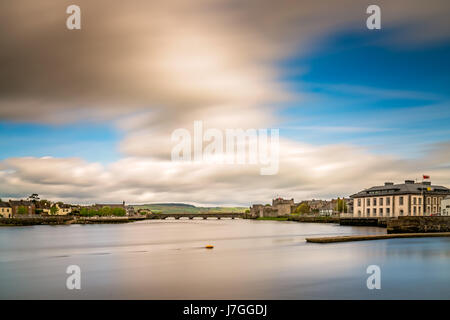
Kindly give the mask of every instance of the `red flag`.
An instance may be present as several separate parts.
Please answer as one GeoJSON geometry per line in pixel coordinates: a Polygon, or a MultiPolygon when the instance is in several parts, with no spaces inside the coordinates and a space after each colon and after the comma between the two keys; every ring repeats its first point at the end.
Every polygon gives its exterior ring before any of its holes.
{"type": "Polygon", "coordinates": [[[430,176],[428,175],[423,175],[423,179],[430,179],[430,176]]]}

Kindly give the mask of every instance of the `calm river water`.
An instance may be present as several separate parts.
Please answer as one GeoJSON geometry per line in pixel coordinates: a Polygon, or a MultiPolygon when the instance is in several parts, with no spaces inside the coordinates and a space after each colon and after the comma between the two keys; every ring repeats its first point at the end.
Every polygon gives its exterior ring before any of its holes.
{"type": "Polygon", "coordinates": [[[0,299],[241,299],[450,299],[450,238],[397,239],[329,244],[309,244],[304,239],[308,236],[385,233],[385,229],[307,223],[240,220],[153,220],[129,224],[14,227],[0,227],[0,299]],[[66,267],[77,264],[81,269],[81,290],[67,290],[66,285],[66,267]],[[381,290],[368,290],[366,284],[367,277],[366,268],[370,265],[378,265],[381,269],[381,290]],[[215,245],[213,250],[204,249],[207,244],[215,245]]]}

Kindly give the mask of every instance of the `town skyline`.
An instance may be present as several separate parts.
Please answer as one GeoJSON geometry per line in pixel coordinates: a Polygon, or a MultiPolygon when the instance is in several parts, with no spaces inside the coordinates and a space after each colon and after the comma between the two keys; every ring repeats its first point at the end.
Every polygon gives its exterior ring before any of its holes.
{"type": "Polygon", "coordinates": [[[82,22],[80,30],[67,30],[67,4],[46,0],[24,6],[10,2],[2,12],[2,22],[8,29],[0,38],[4,45],[0,95],[0,198],[15,199],[36,192],[48,198],[71,203],[113,202],[125,200],[129,203],[179,202],[206,206],[219,205],[246,205],[279,196],[300,199],[329,199],[347,196],[368,187],[390,181],[415,180],[428,173],[436,184],[450,186],[450,145],[448,123],[450,119],[450,61],[450,35],[447,15],[439,0],[432,0],[433,5],[419,1],[380,1],[382,16],[381,30],[370,30],[366,28],[367,3],[349,0],[324,5],[315,1],[275,4],[271,1],[251,1],[244,5],[228,1],[174,1],[169,4],[140,2],[135,6],[117,1],[79,1],[82,22]],[[279,129],[279,170],[275,175],[261,176],[259,166],[248,164],[214,164],[203,162],[184,163],[171,160],[172,132],[181,128],[193,132],[194,121],[203,121],[205,129],[279,129]],[[45,10],[45,14],[36,16],[38,10],[45,10]]]}

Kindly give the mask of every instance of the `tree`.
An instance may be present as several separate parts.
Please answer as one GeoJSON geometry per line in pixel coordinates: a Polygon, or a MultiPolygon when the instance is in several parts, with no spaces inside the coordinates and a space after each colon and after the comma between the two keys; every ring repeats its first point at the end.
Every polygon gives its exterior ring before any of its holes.
{"type": "Polygon", "coordinates": [[[344,213],[345,212],[347,212],[347,207],[346,203],[344,199],[341,199],[338,197],[336,205],[336,211],[344,213]]]}
{"type": "Polygon", "coordinates": [[[35,203],[41,199],[39,198],[38,194],[35,193],[31,195],[28,198],[28,200],[33,202],[34,203],[35,203]]]}
{"type": "Polygon", "coordinates": [[[55,215],[57,213],[58,209],[56,206],[57,205],[53,205],[50,209],[50,213],[51,215],[55,215]]]}
{"type": "Polygon", "coordinates": [[[300,214],[306,214],[310,212],[310,206],[305,202],[302,203],[296,208],[295,213],[300,214]]]}
{"type": "Polygon", "coordinates": [[[111,211],[111,215],[116,216],[125,216],[126,214],[126,213],[125,209],[121,208],[113,208],[111,211]]]}
{"type": "Polygon", "coordinates": [[[104,216],[110,216],[111,214],[111,208],[108,206],[104,206],[104,207],[100,209],[100,214],[104,216]]]}
{"type": "Polygon", "coordinates": [[[28,214],[28,210],[27,207],[23,206],[19,206],[18,209],[17,213],[20,215],[24,215],[28,214]]]}

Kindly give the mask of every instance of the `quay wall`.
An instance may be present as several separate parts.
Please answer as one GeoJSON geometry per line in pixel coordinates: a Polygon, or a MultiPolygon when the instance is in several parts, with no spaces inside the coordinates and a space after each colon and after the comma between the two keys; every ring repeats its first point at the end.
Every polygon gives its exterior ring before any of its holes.
{"type": "Polygon", "coordinates": [[[420,233],[443,232],[450,232],[450,216],[402,216],[388,222],[387,227],[387,233],[420,233]]]}
{"type": "Polygon", "coordinates": [[[0,226],[21,226],[44,225],[54,225],[77,224],[90,224],[113,223],[126,223],[145,219],[145,217],[85,217],[63,216],[47,216],[29,217],[0,218],[0,226]]]}
{"type": "Polygon", "coordinates": [[[369,226],[382,227],[386,228],[389,221],[393,219],[384,218],[340,218],[340,225],[353,226],[369,226]]]}
{"type": "Polygon", "coordinates": [[[306,216],[294,215],[290,215],[292,216],[288,216],[288,221],[306,222],[315,223],[339,223],[339,217],[319,216],[306,216]]]}

